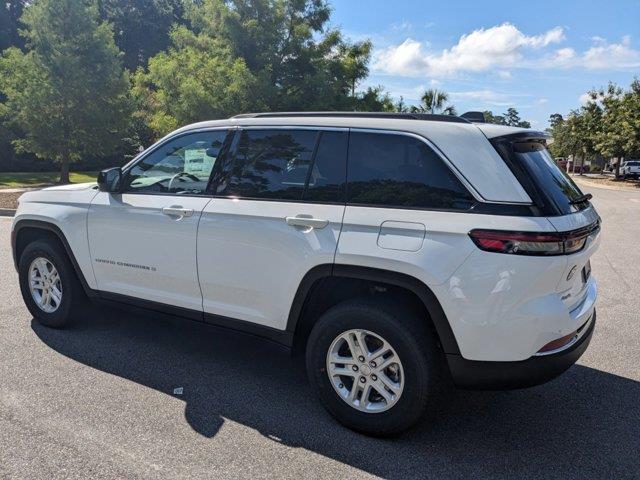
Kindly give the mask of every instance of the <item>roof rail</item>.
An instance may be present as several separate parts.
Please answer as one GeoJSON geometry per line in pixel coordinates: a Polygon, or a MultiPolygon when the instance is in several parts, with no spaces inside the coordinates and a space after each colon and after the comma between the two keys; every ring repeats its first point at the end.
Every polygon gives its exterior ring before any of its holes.
{"type": "Polygon", "coordinates": [[[457,123],[471,123],[466,119],[451,115],[416,113],[373,112],[325,111],[319,112],[273,112],[251,113],[240,114],[230,117],[235,119],[246,118],[259,118],[314,117],[339,117],[370,118],[403,119],[416,120],[437,121],[457,123]]]}

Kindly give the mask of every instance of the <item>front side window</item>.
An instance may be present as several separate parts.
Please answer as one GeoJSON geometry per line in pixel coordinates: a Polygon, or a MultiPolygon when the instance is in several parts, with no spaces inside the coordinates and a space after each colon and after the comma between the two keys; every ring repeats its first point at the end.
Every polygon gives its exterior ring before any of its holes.
{"type": "Polygon", "coordinates": [[[436,153],[424,141],[407,135],[357,132],[352,132],[350,136],[347,175],[347,195],[348,203],[370,205],[415,208],[469,210],[474,204],[474,199],[436,153]]]}
{"type": "Polygon", "coordinates": [[[199,132],[183,135],[169,141],[143,158],[131,167],[126,176],[123,192],[136,193],[156,193],[192,195],[203,194],[206,190],[210,175],[222,147],[228,130],[215,130],[213,131],[199,132]]]}
{"type": "Polygon", "coordinates": [[[216,190],[219,195],[252,199],[262,199],[324,203],[344,203],[348,138],[348,131],[297,129],[248,129],[238,133],[233,161],[228,166],[231,171],[223,171],[215,176],[216,190]]]}

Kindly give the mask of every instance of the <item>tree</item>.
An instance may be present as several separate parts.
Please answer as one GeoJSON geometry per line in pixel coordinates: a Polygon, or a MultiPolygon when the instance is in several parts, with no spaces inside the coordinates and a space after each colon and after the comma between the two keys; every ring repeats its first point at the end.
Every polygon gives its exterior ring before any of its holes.
{"type": "Polygon", "coordinates": [[[0,3],[0,52],[5,49],[14,46],[21,48],[24,47],[24,42],[19,33],[20,24],[19,20],[25,7],[27,4],[27,0],[5,0],[0,3]]]}
{"type": "Polygon", "coordinates": [[[137,73],[135,77],[135,94],[142,114],[158,135],[187,122],[222,117],[249,110],[337,110],[388,109],[390,101],[380,88],[370,88],[361,93],[357,91],[358,83],[367,76],[371,49],[371,42],[350,43],[343,40],[339,31],[327,29],[330,9],[324,0],[204,0],[188,4],[185,14],[187,25],[175,27],[171,34],[171,48],[150,59],[148,71],[137,73]]]}
{"type": "Polygon", "coordinates": [[[592,100],[589,104],[594,104],[597,98],[602,104],[599,118],[601,126],[594,135],[594,148],[606,157],[618,157],[614,176],[618,179],[621,160],[627,156],[640,156],[640,82],[636,78],[632,83],[629,91],[624,91],[619,87],[612,83],[596,92],[589,92],[592,100]]]}
{"type": "Polygon", "coordinates": [[[369,40],[351,45],[346,43],[339,44],[339,56],[343,59],[342,63],[345,77],[350,86],[350,92],[352,97],[356,97],[356,89],[359,81],[367,77],[369,72],[368,64],[373,46],[369,40]]]}
{"type": "Polygon", "coordinates": [[[550,115],[549,120],[550,128],[553,129],[558,127],[562,125],[564,121],[564,119],[562,115],[558,113],[555,113],[550,115]]]}
{"type": "Polygon", "coordinates": [[[483,113],[485,120],[486,123],[498,124],[501,125],[506,125],[505,121],[504,116],[496,115],[494,115],[492,111],[486,109],[483,113]]]}
{"type": "Polygon", "coordinates": [[[504,120],[506,125],[510,126],[526,128],[530,128],[531,126],[530,122],[521,119],[518,111],[514,108],[510,107],[504,115],[504,120]]]}
{"type": "Polygon", "coordinates": [[[196,34],[185,27],[178,27],[171,34],[173,46],[166,52],[162,52],[150,59],[148,71],[138,70],[134,78],[133,94],[139,106],[138,116],[142,116],[146,123],[156,136],[160,136],[173,130],[181,125],[207,119],[224,118],[239,112],[265,109],[258,93],[258,81],[248,69],[243,59],[233,57],[229,47],[219,40],[203,34],[196,34]]]}
{"type": "Polygon", "coordinates": [[[14,47],[6,50],[0,60],[0,92],[7,98],[1,106],[0,115],[11,125],[16,125],[24,134],[13,142],[18,151],[34,152],[39,158],[50,158],[61,163],[60,183],[69,182],[69,164],[83,155],[104,155],[110,153],[120,142],[129,117],[127,100],[128,82],[121,65],[121,54],[115,45],[111,28],[107,23],[99,23],[96,5],[86,0],[41,0],[26,8],[21,20],[25,27],[26,53],[14,47]]]}
{"type": "Polygon", "coordinates": [[[388,93],[384,89],[381,85],[376,87],[368,87],[365,91],[357,93],[354,98],[355,99],[354,110],[358,111],[373,112],[392,112],[396,111],[396,106],[388,93]]]}
{"type": "Polygon", "coordinates": [[[445,106],[449,97],[447,93],[443,91],[435,89],[428,89],[423,94],[421,98],[421,104],[412,108],[411,110],[418,113],[428,113],[432,114],[439,113],[449,115],[456,115],[455,107],[452,105],[445,106]]]}
{"type": "Polygon", "coordinates": [[[124,52],[124,66],[133,72],[139,66],[146,66],[148,59],[167,48],[170,42],[169,33],[172,25],[182,19],[184,9],[182,0],[98,0],[100,18],[113,24],[115,41],[118,48],[124,52]]]}

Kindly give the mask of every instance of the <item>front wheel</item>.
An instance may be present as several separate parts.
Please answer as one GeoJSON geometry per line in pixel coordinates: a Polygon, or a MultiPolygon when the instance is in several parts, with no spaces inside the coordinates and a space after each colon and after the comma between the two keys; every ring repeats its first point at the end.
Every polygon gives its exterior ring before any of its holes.
{"type": "Polygon", "coordinates": [[[324,406],[336,419],[349,428],[372,436],[389,436],[399,433],[415,424],[425,412],[441,385],[441,357],[433,334],[419,314],[402,306],[402,302],[392,303],[368,298],[344,302],[333,307],[322,316],[314,327],[308,340],[306,357],[308,374],[312,386],[324,406]]]}
{"type": "Polygon", "coordinates": [[[37,240],[26,246],[19,259],[19,278],[22,297],[28,309],[35,319],[43,325],[55,328],[61,328],[67,326],[74,315],[78,313],[84,302],[85,297],[72,265],[61,246],[50,240],[37,240]]]}

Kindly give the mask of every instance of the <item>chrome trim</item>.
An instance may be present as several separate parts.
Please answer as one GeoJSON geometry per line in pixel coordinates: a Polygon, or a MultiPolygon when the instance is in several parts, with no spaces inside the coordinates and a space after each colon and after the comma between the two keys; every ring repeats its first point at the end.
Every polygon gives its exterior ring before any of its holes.
{"type": "Polygon", "coordinates": [[[237,125],[237,128],[241,130],[269,129],[279,129],[302,130],[307,130],[330,131],[337,131],[348,132],[350,127],[338,127],[324,126],[302,125],[260,125],[252,124],[250,125],[237,125]]]}

